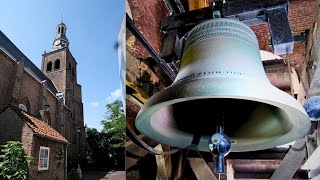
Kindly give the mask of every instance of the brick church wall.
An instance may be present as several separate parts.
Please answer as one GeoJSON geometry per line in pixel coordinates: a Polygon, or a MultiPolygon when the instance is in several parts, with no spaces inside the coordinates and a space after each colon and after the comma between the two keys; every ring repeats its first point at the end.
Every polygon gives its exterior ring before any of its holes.
{"type": "Polygon", "coordinates": [[[6,107],[8,99],[7,99],[9,95],[10,87],[12,87],[14,82],[14,79],[12,79],[12,75],[16,73],[17,66],[16,62],[15,62],[7,57],[1,50],[0,52],[0,68],[1,66],[0,73],[0,111],[1,111],[6,107]]]}
{"type": "Polygon", "coordinates": [[[45,177],[49,179],[55,179],[57,176],[59,180],[65,179],[64,178],[64,161],[66,160],[62,160],[62,163],[58,168],[56,164],[55,166],[56,159],[55,161],[55,156],[61,151],[65,152],[64,145],[61,143],[38,137],[35,136],[33,142],[33,150],[31,155],[34,157],[34,161],[31,165],[29,169],[30,175],[33,179],[42,179],[45,177]],[[49,170],[38,171],[39,154],[40,146],[50,147],[49,162],[49,170]]]}
{"type": "MultiPolygon", "coordinates": [[[[156,52],[160,53],[162,42],[163,35],[160,31],[162,22],[164,17],[170,15],[164,4],[162,0],[154,0],[150,1],[140,0],[127,0],[130,7],[134,21],[136,27],[143,35],[150,44],[156,51],[156,52]]],[[[131,54],[138,58],[146,58],[151,56],[142,45],[136,39],[135,44],[132,48],[128,49],[131,54]]]]}
{"type": "Polygon", "coordinates": [[[39,101],[41,97],[40,93],[41,87],[41,86],[40,82],[35,79],[27,73],[24,71],[21,82],[20,87],[20,92],[19,97],[20,103],[22,99],[26,97],[29,100],[30,104],[30,109],[28,109],[28,112],[33,115],[38,117],[40,114],[39,115],[39,110],[43,108],[41,107],[40,106],[39,101]]]}
{"type": "MultiPolygon", "coordinates": [[[[289,0],[289,7],[288,16],[291,29],[293,35],[299,35],[307,29],[311,28],[313,23],[315,10],[315,0],[289,0]]],[[[271,46],[268,46],[268,39],[270,39],[269,29],[267,23],[264,23],[251,26],[257,37],[259,41],[259,45],[262,50],[272,51],[271,46]]],[[[301,66],[305,58],[305,43],[295,42],[294,47],[294,53],[289,56],[290,63],[296,70],[300,71],[301,66]]]]}
{"type": "MultiPolygon", "coordinates": [[[[14,61],[1,52],[0,55],[0,65],[1,69],[5,69],[0,71],[0,112],[12,102],[12,97],[13,89],[18,89],[18,100],[17,105],[23,102],[24,99],[28,99],[30,106],[27,112],[37,117],[41,117],[39,111],[43,109],[44,103],[50,105],[51,122],[51,126],[54,128],[58,127],[57,123],[59,123],[56,116],[57,112],[56,111],[58,106],[58,102],[54,95],[48,90],[43,91],[43,85],[36,79],[23,69],[20,80],[19,79],[20,83],[16,83],[17,79],[17,73],[18,63],[14,61]],[[45,102],[41,102],[44,100],[45,98],[45,102]]],[[[60,129],[57,130],[60,131],[60,129]]]]}
{"type": "Polygon", "coordinates": [[[4,112],[0,114],[0,125],[1,129],[5,129],[5,131],[0,131],[0,145],[4,144],[8,141],[21,141],[25,148],[25,154],[30,155],[34,158],[33,162],[29,165],[29,169],[30,179],[43,179],[43,177],[52,178],[54,179],[57,175],[59,179],[64,179],[64,160],[62,160],[62,164],[59,168],[54,164],[55,160],[55,155],[59,152],[65,150],[63,144],[55,141],[53,141],[39,137],[33,135],[34,133],[22,119],[18,116],[16,112],[10,108],[7,108],[4,112]],[[49,164],[49,170],[39,171],[38,172],[39,152],[40,146],[50,147],[49,164]]]}
{"type": "Polygon", "coordinates": [[[25,147],[25,152],[28,156],[29,155],[31,154],[32,146],[33,141],[32,140],[33,132],[21,119],[11,108],[7,108],[4,112],[0,114],[0,125],[1,129],[6,129],[0,131],[0,145],[4,144],[8,141],[22,141],[25,147]]]}

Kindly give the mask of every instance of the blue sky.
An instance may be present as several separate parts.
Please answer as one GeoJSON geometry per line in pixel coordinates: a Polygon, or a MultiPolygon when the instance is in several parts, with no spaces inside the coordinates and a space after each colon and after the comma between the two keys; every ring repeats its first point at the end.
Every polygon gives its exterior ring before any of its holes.
{"type": "Polygon", "coordinates": [[[56,25],[61,22],[62,16],[67,28],[67,35],[70,45],[69,47],[78,64],[78,82],[82,87],[82,93],[84,108],[84,120],[87,125],[101,130],[102,128],[100,121],[104,119],[105,111],[105,105],[120,97],[121,94],[118,62],[118,52],[115,46],[124,14],[125,3],[124,0],[96,0],[92,1],[60,0],[51,1],[31,0],[25,1],[17,0],[1,1],[1,11],[0,30],[35,64],[39,67],[41,66],[41,56],[45,50],[50,53],[56,30],[56,25]]]}

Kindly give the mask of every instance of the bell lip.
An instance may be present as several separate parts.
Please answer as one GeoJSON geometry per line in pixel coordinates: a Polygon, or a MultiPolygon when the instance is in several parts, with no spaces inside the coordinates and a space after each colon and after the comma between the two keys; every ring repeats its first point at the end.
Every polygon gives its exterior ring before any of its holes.
{"type": "MultiPolygon", "coordinates": [[[[295,122],[300,124],[300,129],[295,126],[287,133],[275,139],[265,142],[258,143],[250,145],[232,145],[231,152],[253,151],[267,149],[271,148],[291,142],[301,137],[307,133],[311,126],[308,116],[301,104],[288,94],[275,87],[269,82],[263,82],[253,79],[242,79],[241,84],[246,84],[243,86],[239,86],[243,89],[247,89],[251,87],[261,87],[258,89],[265,89],[262,91],[254,91],[254,95],[247,93],[243,93],[243,95],[231,95],[226,92],[214,95],[209,93],[207,95],[203,94],[199,96],[183,96],[179,94],[184,87],[191,87],[196,88],[205,81],[210,82],[213,84],[218,84],[220,89],[222,85],[226,88],[234,86],[229,82],[225,80],[222,84],[216,82],[216,78],[201,78],[203,79],[190,80],[174,84],[156,94],[150,98],[148,100],[138,114],[136,118],[136,126],[139,131],[149,137],[161,143],[170,145],[175,147],[203,151],[209,151],[207,146],[210,136],[202,136],[198,145],[192,144],[192,134],[180,131],[176,131],[176,136],[169,137],[155,130],[151,125],[150,118],[155,112],[166,106],[181,102],[198,99],[219,98],[228,98],[249,100],[272,105],[283,109],[290,118],[290,121],[295,122]],[[270,91],[270,94],[274,94],[269,99],[261,97],[266,97],[265,91],[270,91]],[[255,86],[248,86],[248,84],[255,84],[255,86]],[[260,96],[259,98],[254,96],[260,96]],[[282,101],[284,99],[287,101],[282,101]]],[[[223,77],[218,77],[222,80],[223,80],[223,77]]]]}

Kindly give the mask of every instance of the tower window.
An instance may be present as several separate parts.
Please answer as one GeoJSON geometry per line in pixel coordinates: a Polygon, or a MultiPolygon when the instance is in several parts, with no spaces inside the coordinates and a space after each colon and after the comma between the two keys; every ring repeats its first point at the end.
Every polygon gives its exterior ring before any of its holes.
{"type": "Polygon", "coordinates": [[[61,27],[61,32],[63,35],[64,31],[64,27],[61,27]]]}
{"type": "Polygon", "coordinates": [[[58,33],[60,33],[60,27],[58,27],[58,33]]]}
{"type": "Polygon", "coordinates": [[[51,72],[52,70],[52,62],[50,60],[47,64],[46,72],[47,70],[47,72],[51,72]]]}
{"type": "Polygon", "coordinates": [[[60,69],[60,59],[56,59],[55,63],[54,64],[54,70],[56,70],[60,69]]]}

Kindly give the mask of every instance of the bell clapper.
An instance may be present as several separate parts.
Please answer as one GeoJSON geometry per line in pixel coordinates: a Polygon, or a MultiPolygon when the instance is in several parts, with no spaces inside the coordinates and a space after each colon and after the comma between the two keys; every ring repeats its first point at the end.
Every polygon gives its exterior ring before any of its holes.
{"type": "Polygon", "coordinates": [[[222,174],[225,173],[224,158],[230,151],[231,149],[231,142],[229,137],[224,134],[223,133],[223,128],[222,124],[218,124],[217,127],[217,133],[216,133],[212,136],[211,137],[208,143],[209,148],[210,152],[214,154],[216,158],[214,170],[214,173],[222,174]]]}

